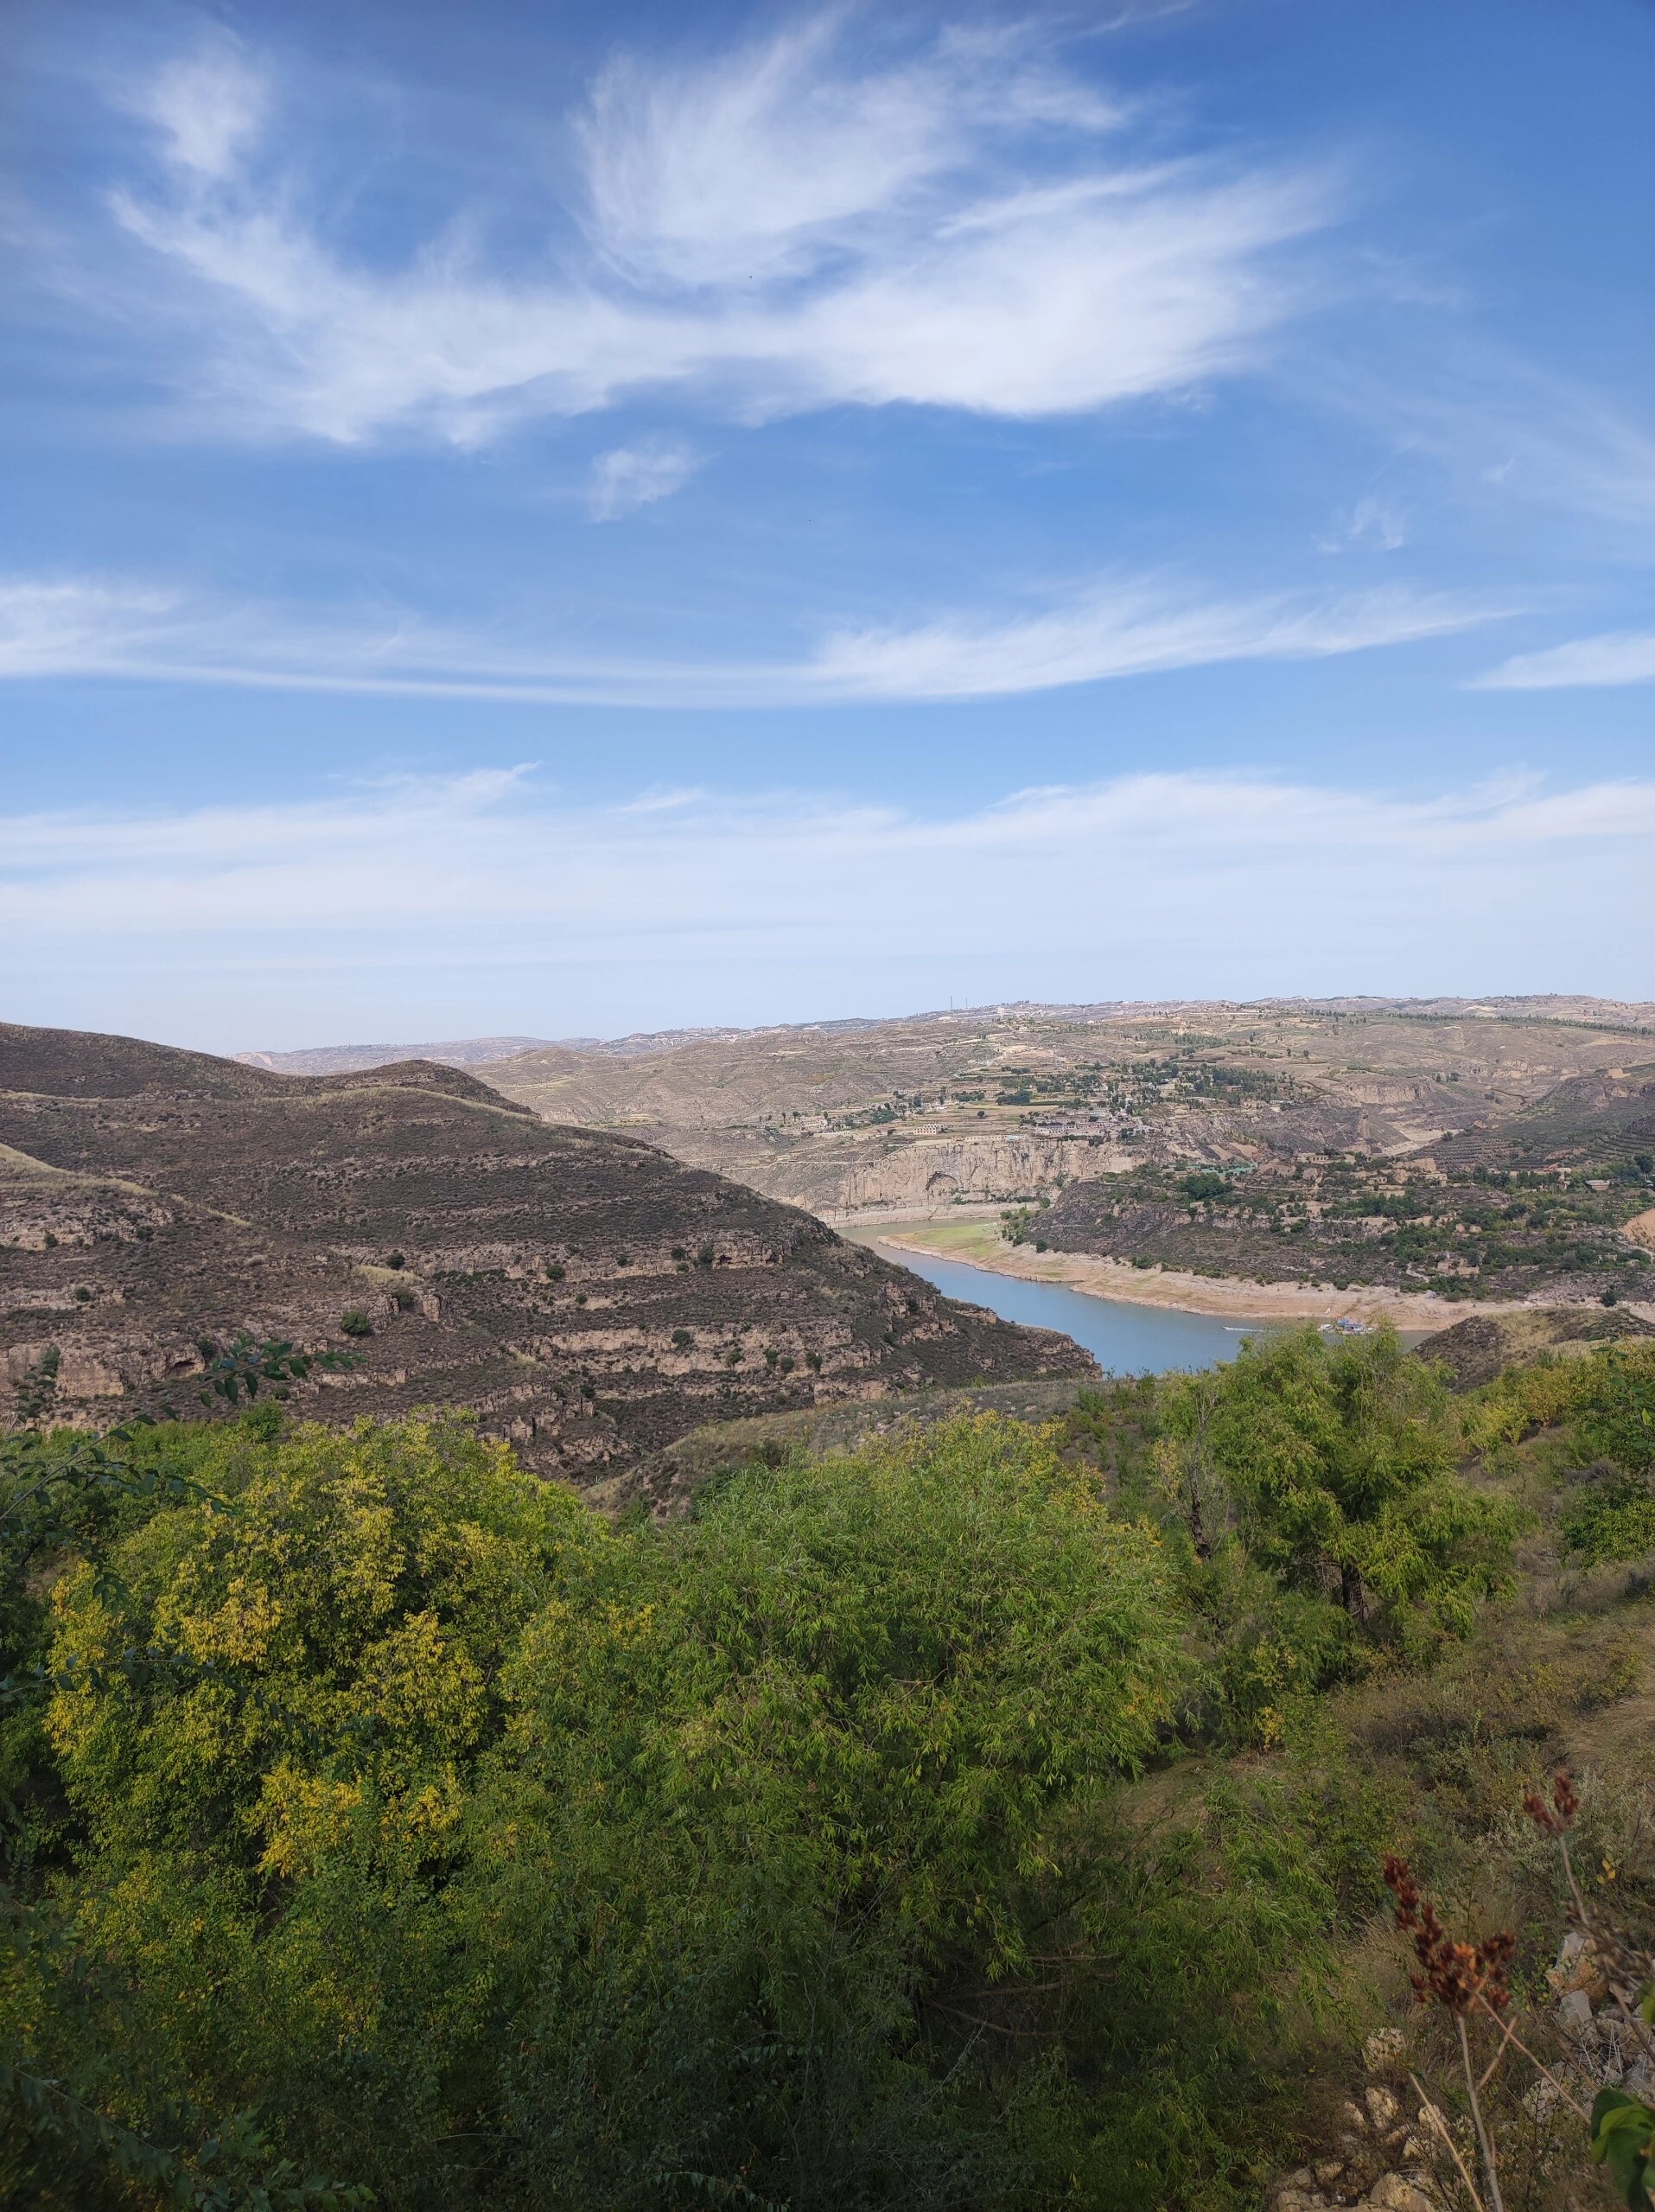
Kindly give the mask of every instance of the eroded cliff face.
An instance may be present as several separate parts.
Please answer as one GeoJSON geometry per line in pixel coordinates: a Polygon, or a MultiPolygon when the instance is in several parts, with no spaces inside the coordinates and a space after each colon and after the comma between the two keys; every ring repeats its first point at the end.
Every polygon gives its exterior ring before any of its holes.
{"type": "Polygon", "coordinates": [[[1336,1149],[1392,1153],[1417,1142],[1418,1130],[1386,1108],[1353,1101],[1317,1101],[1298,1106],[1232,1111],[1175,1107],[1149,1119],[1110,1124],[1089,1133],[916,1129],[814,1131],[658,1126],[646,1131],[650,1141],[683,1161],[722,1173],[773,1197],[805,1208],[831,1221],[882,1210],[913,1212],[965,1202],[1019,1203],[1049,1198],[1068,1184],[1149,1165],[1224,1165],[1336,1149]]]}
{"type": "Polygon", "coordinates": [[[876,1209],[920,1209],[961,1202],[1016,1202],[1038,1197],[1067,1179],[1109,1172],[1135,1163],[1136,1153],[1105,1137],[1050,1138],[1034,1135],[913,1135],[905,1131],[836,1132],[798,1137],[745,1131],[696,1131],[665,1128],[650,1131],[652,1140],[682,1160],[721,1172],[771,1196],[830,1218],[876,1209]]]}
{"type": "Polygon", "coordinates": [[[676,1161],[634,1137],[546,1125],[461,1072],[417,1064],[302,1081],[237,1067],[220,1086],[212,1062],[127,1042],[108,1057],[115,1096],[98,1094],[99,1041],[12,1030],[0,1040],[0,1352],[13,1420],[44,1393],[54,1418],[106,1424],[151,1399],[193,1412],[203,1348],[240,1330],[359,1355],[352,1373],[313,1376],[299,1395],[330,1418],[390,1414],[426,1405],[469,1408],[538,1467],[580,1479],[611,1472],[709,1420],[938,1384],[1090,1372],[1090,1358],[1066,1339],[1003,1323],[840,1239],[812,1215],[676,1161]],[[345,1336],[345,1314],[361,1315],[371,1334],[345,1336]]]}
{"type": "Polygon", "coordinates": [[[894,1146],[882,1157],[850,1163],[839,1187],[841,1207],[846,1211],[974,1200],[1011,1200],[1038,1195],[1059,1182],[1079,1176],[1111,1172],[1132,1162],[1131,1151],[1101,1139],[1028,1137],[922,1138],[905,1147],[894,1146]]]}

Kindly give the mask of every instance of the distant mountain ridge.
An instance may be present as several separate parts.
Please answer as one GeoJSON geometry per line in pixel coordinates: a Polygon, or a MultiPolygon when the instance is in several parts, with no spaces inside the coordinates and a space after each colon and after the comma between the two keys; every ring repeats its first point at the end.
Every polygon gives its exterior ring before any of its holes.
{"type": "Polygon", "coordinates": [[[379,1067],[418,1060],[461,1068],[487,1066],[535,1052],[624,1058],[670,1050],[687,1042],[735,1036],[735,1030],[695,1029],[646,1033],[610,1040],[589,1037],[554,1040],[523,1036],[487,1037],[411,1044],[322,1047],[285,1051],[245,1051],[229,1056],[240,1064],[284,1075],[316,1075],[361,1072],[379,1067]]]}
{"type": "MultiPolygon", "coordinates": [[[[284,1075],[320,1075],[355,1073],[409,1061],[424,1061],[461,1068],[486,1065],[525,1053],[552,1047],[556,1041],[524,1036],[507,1036],[394,1045],[356,1045],[311,1048],[286,1052],[245,1051],[230,1055],[237,1063],[284,1075]]],[[[595,1040],[568,1040],[574,1049],[589,1048],[595,1040]]]]}

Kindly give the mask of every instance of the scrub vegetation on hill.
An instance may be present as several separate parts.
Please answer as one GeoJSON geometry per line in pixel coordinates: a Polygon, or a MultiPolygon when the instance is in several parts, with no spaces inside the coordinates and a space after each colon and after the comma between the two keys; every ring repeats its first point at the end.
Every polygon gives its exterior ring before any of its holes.
{"type": "Polygon", "coordinates": [[[1601,1140],[1577,1166],[1492,1166],[1337,1156],[1225,1170],[1152,1168],[1073,1183],[1048,1208],[1009,1209],[1003,1221],[1009,1239],[1219,1277],[1433,1291],[1446,1299],[1601,1298],[1611,1304],[1655,1299],[1655,1251],[1626,1238],[1626,1226],[1655,1208],[1655,1138],[1637,1148],[1601,1140]]]}
{"type": "MultiPolygon", "coordinates": [[[[1252,1348],[1221,1374],[1108,1386],[1044,1426],[983,1415],[822,1458],[772,1451],[715,1474],[676,1523],[602,1516],[454,1417],[297,1427],[265,1399],[209,1425],[10,1437],[0,1495],[4,1919],[0,1962],[0,2202],[34,2207],[703,2208],[1243,2208],[1302,2157],[1339,2170],[1331,2202],[1378,2184],[1370,2151],[1323,2157],[1365,2036],[1406,2014],[1381,1866],[1404,1853],[1458,1926],[1511,1928],[1524,2042],[1562,2069],[1544,1979],[1569,1903],[1555,1851],[1520,1814],[1523,1790],[1566,1758],[1578,1777],[1580,1877],[1641,1942],[1652,1923],[1647,1578],[1655,1361],[1635,1343],[1510,1374],[1461,1397],[1387,1335],[1331,1345],[1310,1330],[1252,1348]]],[[[1582,2126],[1507,2069],[1484,2085],[1516,2208],[1600,2202],[1582,2126]]],[[[1437,2028],[1423,2017],[1406,2054],[1454,2126],[1462,2114],[1437,2028]]]]}

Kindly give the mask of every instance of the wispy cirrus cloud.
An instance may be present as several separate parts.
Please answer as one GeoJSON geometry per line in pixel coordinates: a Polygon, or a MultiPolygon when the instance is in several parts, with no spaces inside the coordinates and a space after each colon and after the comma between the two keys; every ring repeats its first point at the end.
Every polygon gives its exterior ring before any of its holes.
{"type": "Polygon", "coordinates": [[[843,251],[848,239],[868,245],[920,200],[933,228],[944,228],[972,198],[971,175],[991,144],[1009,145],[1022,130],[1095,137],[1120,124],[1123,112],[1088,86],[1030,60],[1013,31],[948,34],[932,48],[882,69],[847,69],[838,52],[843,19],[825,12],[761,42],[687,67],[634,57],[616,60],[598,78],[577,124],[595,238],[608,256],[674,289],[810,274],[843,251]]]}
{"type": "Polygon", "coordinates": [[[264,129],[271,105],[270,87],[232,38],[221,32],[208,35],[198,48],[125,88],[122,104],[152,126],[158,134],[163,158],[174,170],[207,184],[230,179],[264,129]]]}
{"type": "Polygon", "coordinates": [[[1655,423],[1605,392],[1579,379],[1545,375],[1524,364],[1470,394],[1465,412],[1449,426],[1463,453],[1482,448],[1484,481],[1510,496],[1573,511],[1600,522],[1628,526],[1645,549],[1655,519],[1655,423]]]}
{"type": "Polygon", "coordinates": [[[1613,391],[1489,344],[1478,345],[1461,332],[1459,343],[1443,358],[1423,355],[1410,336],[1355,366],[1323,356],[1315,366],[1314,397],[1336,401],[1391,433],[1398,454],[1439,467],[1468,505],[1522,505],[1576,516],[1592,526],[1598,553],[1630,550],[1643,557],[1655,519],[1655,418],[1613,391]]]}
{"type": "Polygon", "coordinates": [[[0,579],[0,678],[22,679],[108,673],[127,663],[138,664],[166,652],[169,638],[175,634],[185,595],[162,587],[93,577],[33,578],[0,579]]]}
{"type": "Polygon", "coordinates": [[[1285,594],[1225,602],[1183,597],[1162,586],[1112,583],[1020,621],[946,619],[920,626],[841,633],[829,639],[809,665],[812,674],[827,689],[861,697],[918,699],[986,698],[1178,668],[1238,660],[1318,659],[1449,634],[1499,618],[1510,609],[1475,596],[1390,590],[1317,599],[1285,594]]]}
{"type": "Polygon", "coordinates": [[[1318,541],[1320,551],[1329,553],[1341,552],[1353,547],[1369,547],[1389,552],[1400,550],[1408,541],[1408,523],[1404,511],[1395,500],[1367,494],[1336,519],[1334,529],[1318,541]]]}
{"type": "Polygon", "coordinates": [[[160,180],[123,184],[109,202],[122,235],[145,253],[153,307],[175,315],[174,373],[223,424],[353,443],[397,430],[474,443],[522,416],[589,412],[648,392],[678,388],[745,418],[843,405],[916,404],[1033,418],[1172,392],[1254,365],[1303,297],[1283,252],[1335,220],[1338,194],[1327,175],[1241,165],[1135,162],[1124,150],[1125,113],[1045,54],[1031,27],[952,36],[883,63],[854,58],[830,15],[691,65],[633,57],[612,63],[560,127],[576,182],[564,199],[526,210],[557,244],[529,265],[490,254],[479,213],[457,200],[442,234],[398,263],[307,215],[307,181],[255,142],[277,99],[245,53],[221,42],[130,95],[156,125],[160,180]]]}
{"type": "Polygon", "coordinates": [[[1472,680],[1472,688],[1515,691],[1626,685],[1655,681],[1655,632],[1624,632],[1606,634],[1569,641],[1554,647],[1514,656],[1472,680]]]}
{"type": "Polygon", "coordinates": [[[98,677],[162,682],[551,702],[754,707],[846,701],[971,699],[1007,696],[1227,661],[1315,660],[1448,634],[1499,619],[1512,609],[1492,599],[1396,588],[1329,597],[1284,591],[1244,599],[1210,598],[1163,579],[1104,581],[1010,621],[999,613],[958,614],[911,624],[839,629],[792,660],[678,662],[645,657],[602,659],[491,634],[475,636],[391,609],[322,615],[105,579],[38,581],[0,581],[0,678],[98,677]]]}

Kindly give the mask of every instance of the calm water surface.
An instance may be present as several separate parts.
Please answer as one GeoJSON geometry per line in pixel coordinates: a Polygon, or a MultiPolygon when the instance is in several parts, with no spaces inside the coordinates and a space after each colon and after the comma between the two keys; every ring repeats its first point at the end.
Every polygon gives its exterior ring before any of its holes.
{"type": "Polygon", "coordinates": [[[1104,1371],[1123,1374],[1205,1368],[1234,1358],[1249,1335],[1284,1325],[1282,1322],[1240,1321],[1110,1299],[1055,1284],[1031,1281],[960,1262],[880,1244],[875,1246],[882,1256],[918,1273],[948,1296],[986,1307],[1006,1320],[1061,1331],[1093,1354],[1104,1371]]]}

